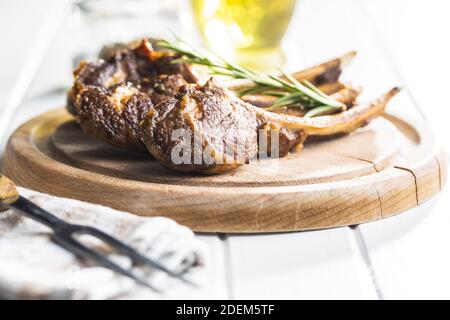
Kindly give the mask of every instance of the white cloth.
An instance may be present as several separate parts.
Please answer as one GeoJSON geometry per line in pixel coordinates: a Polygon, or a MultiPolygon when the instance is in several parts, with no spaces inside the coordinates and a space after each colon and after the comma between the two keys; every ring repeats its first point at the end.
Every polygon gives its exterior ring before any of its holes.
{"type": "MultiPolygon", "coordinates": [[[[101,206],[75,200],[55,197],[19,187],[20,194],[62,219],[69,222],[94,226],[118,238],[135,247],[141,252],[159,261],[170,269],[187,271],[185,276],[198,284],[199,288],[192,287],[159,271],[153,270],[144,271],[136,267],[132,270],[145,276],[152,285],[162,292],[156,292],[137,285],[132,281],[109,270],[98,266],[88,261],[82,261],[50,240],[50,229],[11,210],[0,212],[0,297],[6,298],[85,299],[124,299],[205,298],[202,294],[202,287],[206,279],[203,275],[208,262],[206,246],[187,228],[179,225],[170,219],[159,217],[140,217],[101,206]]],[[[102,250],[113,260],[123,266],[132,266],[126,257],[111,254],[102,242],[84,236],[84,243],[102,250]]]]}

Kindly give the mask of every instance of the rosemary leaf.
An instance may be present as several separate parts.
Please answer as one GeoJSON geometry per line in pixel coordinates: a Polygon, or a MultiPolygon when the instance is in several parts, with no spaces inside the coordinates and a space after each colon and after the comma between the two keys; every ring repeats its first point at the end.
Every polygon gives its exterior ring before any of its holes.
{"type": "Polygon", "coordinates": [[[268,95],[277,97],[271,108],[275,108],[289,105],[294,106],[311,109],[307,114],[312,115],[321,114],[327,112],[336,112],[345,108],[345,105],[333,99],[311,83],[307,81],[299,81],[282,71],[283,77],[258,73],[250,69],[226,60],[209,49],[205,48],[212,57],[205,54],[194,48],[185,41],[175,35],[178,43],[173,43],[166,40],[162,40],[157,42],[156,46],[163,49],[168,50],[180,56],[170,62],[175,64],[180,63],[186,63],[200,65],[207,67],[212,74],[225,76],[230,78],[239,79],[246,79],[252,81],[254,85],[237,91],[237,95],[242,96],[252,94],[257,94],[268,95]]]}
{"type": "Polygon", "coordinates": [[[305,117],[313,117],[327,115],[333,114],[341,110],[339,109],[328,106],[321,106],[309,110],[304,116],[305,117]]]}

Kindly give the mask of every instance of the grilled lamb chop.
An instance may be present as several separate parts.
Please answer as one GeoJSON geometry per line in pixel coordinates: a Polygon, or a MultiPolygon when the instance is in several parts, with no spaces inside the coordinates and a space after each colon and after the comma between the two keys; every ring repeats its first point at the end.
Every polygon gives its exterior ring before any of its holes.
{"type": "Polygon", "coordinates": [[[239,163],[234,158],[240,154],[240,160],[245,163],[255,156],[258,149],[256,143],[258,123],[257,115],[253,109],[242,107],[242,102],[228,91],[209,80],[204,86],[196,85],[188,85],[181,87],[175,98],[168,99],[149,112],[142,123],[142,136],[149,151],[160,163],[170,169],[178,171],[198,171],[216,173],[229,171],[238,167],[239,163]],[[180,143],[188,149],[188,159],[184,159],[187,165],[178,165],[174,158],[179,156],[176,146],[180,143]],[[230,162],[217,165],[223,158],[228,156],[233,158],[230,162]],[[211,150],[209,154],[204,157],[203,150],[211,150]],[[178,135],[178,140],[173,141],[173,135],[178,135]],[[193,140],[194,134],[198,139],[198,144],[193,140]],[[210,155],[212,161],[207,161],[210,155]]]}
{"type": "Polygon", "coordinates": [[[144,40],[126,45],[120,45],[104,48],[100,54],[101,59],[96,62],[82,62],[74,72],[75,82],[68,95],[68,110],[76,116],[77,121],[85,133],[114,145],[138,151],[146,151],[141,138],[139,125],[148,111],[163,100],[173,96],[181,85],[198,81],[186,64],[170,64],[176,56],[168,53],[153,50],[152,46],[150,41],[144,40]]]}
{"type": "Polygon", "coordinates": [[[269,112],[247,103],[238,98],[230,91],[210,80],[203,86],[196,84],[184,85],[174,97],[166,100],[150,111],[142,123],[142,136],[149,151],[163,166],[176,171],[210,173],[223,173],[234,169],[256,157],[258,152],[263,146],[258,145],[258,135],[268,135],[280,131],[279,155],[285,155],[293,145],[300,144],[310,135],[329,135],[350,132],[367,124],[372,119],[383,113],[387,103],[400,89],[394,88],[377,100],[367,105],[360,105],[336,115],[308,118],[304,118],[269,112]]]}
{"type": "MultiPolygon", "coordinates": [[[[67,109],[76,116],[78,122],[85,133],[114,145],[142,152],[146,152],[141,135],[139,125],[148,111],[155,107],[162,101],[172,96],[178,91],[179,87],[187,83],[196,83],[197,79],[187,64],[171,64],[172,59],[179,57],[170,53],[153,50],[156,40],[145,39],[126,44],[118,44],[104,47],[99,55],[100,60],[96,62],[82,62],[74,72],[75,82],[68,95],[68,102],[67,109]]],[[[354,57],[355,53],[351,52],[340,57],[292,75],[300,80],[306,79],[318,85],[327,92],[334,92],[345,87],[341,84],[336,82],[344,66],[354,57]]],[[[283,129],[285,136],[290,138],[284,141],[293,146],[296,139],[300,142],[301,134],[283,129]]],[[[301,116],[303,111],[296,108],[283,108],[278,111],[301,116]]],[[[263,106],[272,103],[268,97],[258,98],[253,103],[263,106]]],[[[358,94],[353,96],[346,95],[341,100],[347,99],[351,104],[358,94]]],[[[253,84],[244,82],[237,87],[253,84]]],[[[250,101],[253,97],[246,97],[250,101]]]]}

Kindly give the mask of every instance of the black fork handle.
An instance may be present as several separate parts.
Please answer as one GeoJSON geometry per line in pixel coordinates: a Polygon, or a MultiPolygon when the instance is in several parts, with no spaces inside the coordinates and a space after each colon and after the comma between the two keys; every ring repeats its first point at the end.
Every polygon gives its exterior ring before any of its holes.
{"type": "Polygon", "coordinates": [[[11,204],[8,204],[8,206],[16,210],[21,214],[41,223],[49,227],[54,230],[69,225],[66,222],[58,218],[47,211],[38,206],[29,200],[21,196],[19,196],[18,200],[11,204]]]}
{"type": "Polygon", "coordinates": [[[0,173],[0,207],[2,208],[9,207],[14,209],[19,212],[19,213],[39,222],[53,229],[54,230],[58,227],[62,227],[67,225],[67,223],[46,211],[25,198],[20,196],[15,185],[13,181],[8,178],[0,173]]]}

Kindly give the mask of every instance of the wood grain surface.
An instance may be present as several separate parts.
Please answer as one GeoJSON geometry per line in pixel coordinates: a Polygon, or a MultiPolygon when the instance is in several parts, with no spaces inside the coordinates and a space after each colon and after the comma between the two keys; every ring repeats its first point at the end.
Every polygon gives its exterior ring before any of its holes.
{"type": "Polygon", "coordinates": [[[446,172],[445,155],[427,128],[419,122],[388,115],[349,135],[310,143],[300,152],[281,159],[266,159],[253,162],[230,174],[209,176],[170,173],[148,156],[125,151],[85,136],[62,108],[34,118],[19,128],[9,140],[4,163],[4,172],[19,185],[52,194],[101,204],[140,215],[161,215],[169,217],[197,231],[248,233],[305,230],[357,224],[385,218],[400,213],[425,201],[440,190],[445,182],[446,172]]]}

